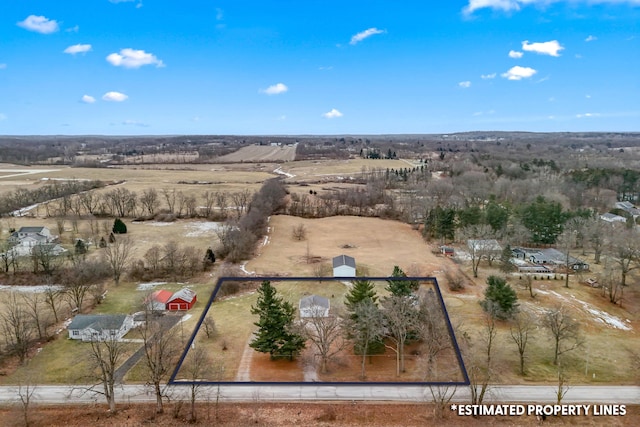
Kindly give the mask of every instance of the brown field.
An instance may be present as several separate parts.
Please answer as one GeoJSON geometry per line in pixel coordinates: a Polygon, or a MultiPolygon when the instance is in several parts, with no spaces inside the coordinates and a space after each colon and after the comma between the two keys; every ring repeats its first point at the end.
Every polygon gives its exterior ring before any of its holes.
{"type": "Polygon", "coordinates": [[[402,160],[372,159],[353,158],[345,160],[312,160],[298,161],[286,164],[283,168],[284,171],[295,175],[295,180],[311,180],[334,179],[341,176],[345,179],[351,176],[358,176],[364,171],[375,169],[379,169],[384,170],[388,169],[411,168],[410,164],[402,160]]]}
{"type": "Polygon", "coordinates": [[[251,146],[242,147],[238,151],[216,158],[217,162],[225,163],[229,162],[233,163],[238,162],[275,162],[284,161],[286,162],[295,160],[296,149],[296,145],[290,146],[251,145],[251,146]]]}

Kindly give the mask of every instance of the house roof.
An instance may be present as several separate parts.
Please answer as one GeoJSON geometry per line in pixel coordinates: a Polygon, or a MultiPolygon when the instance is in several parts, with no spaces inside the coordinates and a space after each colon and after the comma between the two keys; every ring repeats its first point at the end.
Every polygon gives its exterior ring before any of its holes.
{"type": "Polygon", "coordinates": [[[345,265],[352,267],[352,268],[356,268],[355,259],[352,257],[345,255],[340,255],[333,258],[333,268],[339,267],[345,265]]]}
{"type": "Polygon", "coordinates": [[[44,230],[46,228],[43,226],[23,226],[17,231],[20,233],[38,233],[44,230]]]}
{"type": "Polygon", "coordinates": [[[193,301],[196,297],[196,293],[192,290],[187,288],[184,288],[174,293],[167,301],[167,303],[174,301],[178,299],[182,300],[189,303],[193,301]]]}
{"type": "Polygon", "coordinates": [[[301,299],[299,305],[301,309],[307,308],[318,307],[329,309],[330,307],[330,303],[329,299],[321,296],[314,295],[310,295],[301,299]]]}
{"type": "Polygon", "coordinates": [[[81,330],[89,328],[99,331],[106,330],[115,330],[120,329],[128,315],[76,315],[68,327],[68,329],[76,329],[81,330]]]}
{"type": "Polygon", "coordinates": [[[601,215],[600,214],[600,218],[605,221],[612,222],[618,221],[619,222],[626,222],[626,218],[615,214],[610,213],[606,213],[601,215]]]}
{"type": "Polygon", "coordinates": [[[152,301],[159,302],[165,304],[167,303],[172,296],[173,295],[170,291],[166,290],[158,290],[154,292],[146,299],[146,302],[152,301]]]}

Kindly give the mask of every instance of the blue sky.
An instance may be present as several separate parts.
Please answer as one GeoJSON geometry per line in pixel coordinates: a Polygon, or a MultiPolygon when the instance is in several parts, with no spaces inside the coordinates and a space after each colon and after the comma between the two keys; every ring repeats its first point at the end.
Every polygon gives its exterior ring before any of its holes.
{"type": "Polygon", "coordinates": [[[364,1],[304,0],[274,1],[134,0],[3,0],[0,16],[0,135],[52,134],[340,134],[435,133],[480,130],[565,131],[640,131],[640,0],[536,0],[364,1]]]}

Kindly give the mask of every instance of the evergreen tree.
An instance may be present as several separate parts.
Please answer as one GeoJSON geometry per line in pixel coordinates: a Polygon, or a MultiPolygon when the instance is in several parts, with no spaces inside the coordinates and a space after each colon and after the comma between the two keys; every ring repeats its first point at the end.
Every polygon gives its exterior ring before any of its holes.
{"type": "Polygon", "coordinates": [[[369,300],[376,305],[378,297],[374,288],[374,284],[368,280],[354,280],[353,285],[345,297],[346,299],[345,306],[350,313],[352,318],[357,303],[367,300],[369,300]]]}
{"type": "Polygon", "coordinates": [[[113,225],[112,232],[115,234],[125,234],[127,233],[127,229],[126,225],[121,219],[117,218],[116,218],[113,225]]]}
{"type": "Polygon", "coordinates": [[[99,246],[100,248],[104,248],[108,245],[107,244],[105,240],[104,237],[101,237],[100,241],[99,242],[99,246]]]}
{"type": "Polygon", "coordinates": [[[295,310],[291,303],[284,301],[278,296],[275,288],[267,281],[263,281],[258,290],[258,299],[255,306],[251,306],[251,313],[259,315],[259,320],[254,324],[259,328],[254,339],[249,345],[257,351],[270,354],[271,359],[287,356],[291,361],[305,346],[305,338],[292,330],[295,310]]]}
{"type": "Polygon", "coordinates": [[[419,289],[419,284],[417,281],[402,279],[407,277],[404,271],[398,266],[394,266],[394,269],[390,279],[387,279],[388,284],[386,288],[392,295],[401,297],[414,295],[412,294],[419,289]],[[395,280],[391,278],[398,278],[402,280],[395,280]]]}
{"type": "Polygon", "coordinates": [[[502,272],[507,273],[512,272],[516,269],[514,265],[511,261],[512,255],[512,251],[511,246],[507,244],[502,251],[500,260],[501,264],[500,268],[502,272]]]}
{"type": "Polygon", "coordinates": [[[78,239],[76,242],[74,251],[76,255],[81,255],[86,254],[87,250],[86,244],[81,240],[83,239],[78,239]]]}
{"type": "Polygon", "coordinates": [[[506,283],[505,279],[495,276],[489,276],[487,280],[488,286],[484,293],[485,299],[480,303],[484,310],[489,313],[494,317],[501,319],[507,319],[513,316],[517,310],[518,305],[516,292],[506,283]]]}

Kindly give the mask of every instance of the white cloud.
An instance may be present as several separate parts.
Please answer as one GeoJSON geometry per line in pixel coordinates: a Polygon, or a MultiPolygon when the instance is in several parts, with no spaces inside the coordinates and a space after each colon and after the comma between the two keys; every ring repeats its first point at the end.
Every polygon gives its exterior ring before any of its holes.
{"type": "Polygon", "coordinates": [[[463,82],[459,82],[458,85],[461,88],[469,88],[471,86],[471,82],[469,81],[461,81],[463,82]]]}
{"type": "Polygon", "coordinates": [[[124,120],[122,123],[122,125],[131,126],[148,127],[149,125],[145,123],[134,120],[133,120],[127,119],[129,120],[124,120]]]}
{"type": "Polygon", "coordinates": [[[525,78],[529,78],[538,72],[534,69],[529,67],[514,66],[506,72],[502,74],[502,77],[506,78],[510,80],[520,80],[525,78]]]}
{"type": "Polygon", "coordinates": [[[597,40],[597,37],[592,35],[589,35],[585,40],[585,42],[589,42],[597,40]]]}
{"type": "Polygon", "coordinates": [[[79,27],[80,26],[76,25],[73,27],[65,29],[65,32],[75,32],[75,33],[79,32],[79,27]]]}
{"type": "Polygon", "coordinates": [[[216,20],[220,21],[224,19],[224,11],[220,8],[216,8],[216,20]]]}
{"type": "Polygon", "coordinates": [[[487,79],[492,79],[496,77],[498,75],[495,73],[490,73],[492,74],[481,75],[481,78],[486,80],[487,79]]]}
{"type": "Polygon", "coordinates": [[[21,27],[30,31],[37,32],[44,34],[50,34],[55,32],[59,30],[59,27],[57,21],[49,19],[43,16],[30,15],[23,21],[18,22],[17,25],[21,27]]]}
{"type": "Polygon", "coordinates": [[[601,115],[597,113],[596,113],[586,113],[582,114],[576,114],[576,118],[588,118],[597,117],[601,115]]]}
{"type": "Polygon", "coordinates": [[[65,53],[74,55],[78,53],[85,53],[89,51],[91,51],[92,47],[90,44],[78,44],[67,47],[63,52],[65,53]]]}
{"type": "Polygon", "coordinates": [[[120,3],[133,2],[137,0],[110,0],[108,1],[115,4],[120,3]]]}
{"type": "Polygon", "coordinates": [[[374,27],[373,27],[358,33],[351,37],[350,44],[354,45],[363,40],[374,35],[379,34],[386,33],[386,31],[385,30],[381,30],[374,27]]]}
{"type": "Polygon", "coordinates": [[[581,2],[589,4],[619,4],[640,5],[640,0],[469,0],[468,5],[463,8],[463,12],[466,16],[472,14],[474,11],[485,8],[489,8],[495,10],[501,10],[506,12],[511,11],[518,11],[523,7],[529,5],[534,5],[545,6],[550,4],[564,1],[572,3],[581,2]]]}
{"type": "Polygon", "coordinates": [[[288,91],[288,87],[285,84],[281,83],[277,83],[277,84],[269,86],[268,88],[264,89],[260,89],[260,91],[258,92],[264,93],[268,95],[275,95],[283,93],[288,91]]]}
{"type": "Polygon", "coordinates": [[[328,119],[338,118],[343,116],[343,113],[342,113],[338,110],[334,108],[330,111],[326,113],[325,112],[322,116],[328,119]]]}
{"type": "Polygon", "coordinates": [[[154,55],[143,50],[135,50],[130,48],[121,49],[120,53],[113,53],[107,56],[106,60],[114,66],[122,66],[126,68],[139,68],[145,65],[156,65],[156,67],[164,67],[164,63],[154,55]]]}
{"type": "Polygon", "coordinates": [[[509,55],[510,58],[513,58],[517,59],[522,57],[523,55],[523,53],[519,51],[517,51],[511,50],[508,55],[509,55]]]}
{"type": "MultiPolygon", "coordinates": [[[[81,101],[85,103],[90,104],[94,103],[96,101],[94,97],[89,95],[86,95],[86,94],[82,96],[81,101]]],[[[105,95],[106,97],[106,94],[105,95]]]]}
{"type": "Polygon", "coordinates": [[[535,53],[548,55],[556,57],[560,56],[558,52],[564,49],[556,39],[551,41],[545,42],[530,43],[527,41],[522,41],[522,49],[526,51],[537,52],[535,53]]]}
{"type": "Polygon", "coordinates": [[[125,101],[128,97],[128,96],[122,93],[114,91],[110,91],[110,92],[105,93],[102,98],[102,99],[106,101],[119,102],[125,101]]]}

